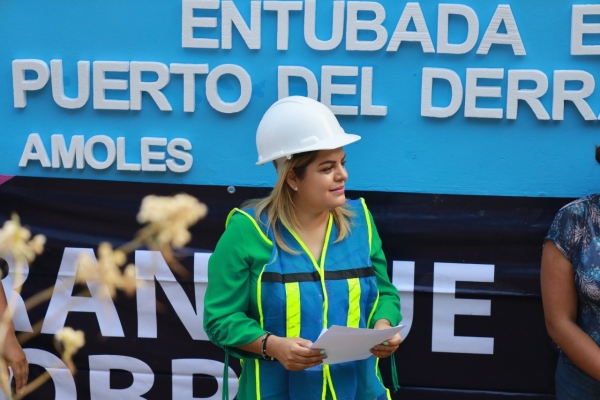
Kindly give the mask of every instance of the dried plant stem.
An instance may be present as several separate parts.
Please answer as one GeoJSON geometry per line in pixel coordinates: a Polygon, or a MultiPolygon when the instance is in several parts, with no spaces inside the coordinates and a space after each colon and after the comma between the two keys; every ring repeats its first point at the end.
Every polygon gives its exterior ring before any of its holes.
{"type": "MultiPolygon", "coordinates": [[[[44,320],[40,320],[32,326],[32,332],[21,332],[18,336],[18,342],[22,345],[39,335],[44,322],[44,320]]],[[[48,288],[42,292],[38,293],[38,295],[45,293],[46,296],[48,296],[47,300],[51,297],[52,293],[52,288],[48,288]]],[[[89,289],[85,289],[75,295],[75,297],[81,297],[89,294],[89,289]]],[[[41,301],[30,308],[27,302],[25,302],[27,310],[29,310],[44,301],[40,295],[41,301]]],[[[64,307],[58,310],[63,310],[65,306],[64,307]]]]}
{"type": "Polygon", "coordinates": [[[9,383],[10,376],[8,374],[8,367],[3,357],[0,357],[0,373],[1,387],[8,400],[12,400],[12,396],[11,389],[9,383]]]}
{"type": "MultiPolygon", "coordinates": [[[[116,249],[123,253],[115,254],[110,244],[102,243],[98,250],[101,262],[103,255],[109,254],[110,263],[118,270],[127,262],[123,254],[129,254],[143,247],[160,252],[168,266],[181,277],[189,277],[190,273],[175,257],[172,246],[179,248],[189,241],[190,235],[187,229],[206,214],[206,206],[190,196],[181,194],[171,199],[148,195],[143,201],[137,221],[147,224],[138,231],[134,239],[116,249]]],[[[18,305],[23,304],[20,296],[24,267],[43,251],[43,247],[46,239],[43,235],[37,235],[30,241],[30,231],[21,227],[18,215],[12,214],[12,225],[8,221],[0,231],[9,232],[10,248],[19,248],[23,253],[20,257],[14,256],[16,263],[13,288],[5,311],[0,318],[0,388],[6,395],[8,400],[19,400],[36,390],[52,377],[48,369],[22,389],[22,393],[13,396],[11,392],[9,370],[4,354],[4,347],[7,334],[13,330],[12,318],[18,305]]],[[[76,371],[72,356],[85,342],[82,332],[68,331],[64,327],[59,333],[63,339],[55,339],[63,342],[63,351],[57,347],[58,353],[73,375],[76,371]]],[[[32,296],[24,302],[25,309],[30,310],[52,299],[53,294],[64,290],[71,281],[67,279],[32,296]]],[[[114,282],[114,275],[110,282],[103,282],[111,285],[109,294],[114,295],[115,288],[123,290],[127,293],[135,291],[137,284],[135,273],[128,265],[121,273],[122,281],[114,282]]],[[[23,344],[40,334],[45,320],[41,320],[32,325],[32,332],[21,332],[18,336],[19,342],[23,344]]],[[[84,296],[87,289],[74,296],[84,296]]],[[[10,254],[18,254],[12,249],[10,254]]]]}
{"type": "Polygon", "coordinates": [[[138,236],[138,237],[127,243],[126,243],[118,248],[118,250],[120,250],[127,254],[133,252],[143,246],[146,235],[143,236],[139,235],[138,236]]]}
{"type": "Polygon", "coordinates": [[[46,301],[49,300],[56,289],[53,285],[36,294],[29,298],[25,302],[25,309],[30,310],[36,307],[46,301]]]}
{"type": "Polygon", "coordinates": [[[151,223],[138,231],[135,238],[129,242],[119,247],[118,249],[126,253],[131,253],[138,249],[142,247],[150,241],[152,237],[156,235],[160,232],[161,228],[159,223],[151,223]]]}
{"type": "Polygon", "coordinates": [[[18,336],[18,340],[21,345],[23,345],[40,334],[43,323],[43,320],[41,320],[37,322],[32,326],[32,332],[21,332],[18,336]]]}
{"type": "Polygon", "coordinates": [[[175,273],[182,277],[189,277],[190,275],[189,271],[183,267],[173,255],[171,248],[169,245],[160,246],[152,244],[152,237],[159,233],[161,229],[160,224],[155,222],[148,225],[138,231],[135,239],[119,247],[118,250],[122,251],[127,254],[131,253],[145,245],[152,250],[160,251],[167,263],[175,273]]]}

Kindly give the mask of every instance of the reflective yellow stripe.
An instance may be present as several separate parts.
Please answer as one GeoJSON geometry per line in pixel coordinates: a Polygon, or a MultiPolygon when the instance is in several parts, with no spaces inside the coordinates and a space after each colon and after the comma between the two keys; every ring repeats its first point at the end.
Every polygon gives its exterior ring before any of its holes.
{"type": "Polygon", "coordinates": [[[266,263],[259,276],[257,286],[257,298],[259,317],[260,326],[264,329],[264,320],[262,308],[262,297],[261,299],[262,293],[261,287],[262,283],[262,276],[266,267],[266,263]]]}
{"type": "MultiPolygon", "coordinates": [[[[326,255],[332,227],[333,217],[330,212],[329,218],[328,225],[325,238],[324,246],[322,250],[320,267],[320,271],[322,289],[324,298],[324,306],[323,327],[327,329],[328,323],[328,297],[325,284],[324,267],[326,255]]],[[[334,398],[335,400],[335,393],[334,398]]]]}
{"type": "MultiPolygon", "coordinates": [[[[264,330],[264,318],[262,308],[262,276],[266,267],[266,263],[262,269],[258,279],[257,288],[257,303],[259,315],[259,321],[260,325],[264,330]]],[[[226,221],[226,228],[228,224],[231,217],[237,212],[238,212],[244,215],[253,222],[254,225],[260,235],[265,242],[272,246],[273,245],[272,241],[267,238],[262,231],[258,225],[256,221],[251,215],[244,211],[237,208],[234,208],[229,214],[226,221]]],[[[259,400],[261,399],[260,381],[260,363],[258,359],[254,359],[255,369],[255,381],[256,399],[259,400]]]]}
{"type": "Polygon", "coordinates": [[[358,328],[360,321],[360,307],[361,289],[360,282],[359,278],[353,278],[347,280],[348,286],[348,294],[349,298],[347,322],[348,327],[358,328]]]}
{"type": "Polygon", "coordinates": [[[320,265],[316,262],[313,256],[310,252],[307,247],[295,232],[290,228],[286,226],[288,230],[297,241],[309,257],[312,262],[315,269],[319,272],[324,299],[324,303],[323,307],[324,311],[323,322],[323,327],[327,328],[328,299],[325,283],[324,274],[324,267],[328,245],[330,237],[333,221],[333,217],[330,212],[329,219],[325,239],[320,261],[320,265]]]}
{"type": "MultiPolygon", "coordinates": [[[[380,359],[378,358],[376,359],[375,368],[375,373],[379,380],[383,387],[383,380],[382,380],[378,365],[380,359]]],[[[386,394],[388,400],[392,400],[391,395],[389,389],[388,389],[384,387],[386,394]]]]}
{"type": "Polygon", "coordinates": [[[326,400],[327,388],[327,376],[325,372],[325,369],[326,365],[324,365],[323,368],[323,379],[322,396],[322,400],[326,400]]]}
{"type": "MultiPolygon", "coordinates": [[[[325,260],[333,222],[333,217],[330,212],[324,243],[320,260],[320,264],[318,264],[307,247],[295,232],[290,227],[286,227],[308,256],[312,262],[315,269],[319,272],[323,296],[323,328],[327,328],[328,324],[328,320],[327,316],[328,312],[328,298],[325,284],[324,271],[325,260]]],[[[331,379],[328,365],[324,365],[323,370],[323,379],[322,400],[326,400],[327,386],[329,384],[332,391],[333,400],[337,400],[331,379]]]]}
{"type": "MultiPolygon", "coordinates": [[[[325,329],[328,325],[328,297],[325,285],[324,272],[324,265],[329,241],[330,237],[333,219],[332,214],[330,214],[325,239],[324,245],[321,256],[320,271],[323,294],[324,294],[324,310],[323,325],[325,329]]],[[[333,400],[338,400],[334,389],[330,371],[329,365],[324,365],[324,374],[327,379],[332,396],[333,400]]]]}
{"type": "MultiPolygon", "coordinates": [[[[359,198],[364,209],[368,232],[369,250],[371,253],[372,243],[372,228],[368,210],[365,202],[363,198],[359,198]]],[[[377,307],[379,299],[379,291],[378,291],[376,299],[367,321],[367,328],[371,328],[371,321],[377,307]]]]}
{"type": "Polygon", "coordinates": [[[367,328],[370,328],[371,326],[371,321],[377,307],[379,299],[379,292],[378,290],[377,296],[372,309],[368,318],[367,323],[367,328]]]}
{"type": "MultiPolygon", "coordinates": [[[[259,276],[257,286],[257,298],[259,317],[260,326],[264,329],[264,318],[262,308],[262,297],[261,299],[262,293],[261,289],[262,283],[262,275],[264,272],[266,265],[266,263],[259,276]]],[[[256,399],[259,400],[261,399],[260,390],[260,383],[259,360],[255,358],[255,377],[256,395],[256,399]]]]}
{"type": "Polygon", "coordinates": [[[294,237],[301,247],[309,257],[315,268],[320,273],[324,264],[325,255],[328,243],[328,239],[330,234],[332,218],[332,216],[330,213],[329,219],[324,246],[322,252],[320,266],[316,261],[312,254],[307,247],[294,230],[287,226],[285,226],[292,235],[294,237]]]}
{"type": "Polygon", "coordinates": [[[329,365],[324,365],[324,372],[327,379],[332,396],[333,400],[337,400],[337,396],[336,395],[331,377],[331,375],[329,365]]]}
{"type": "Polygon", "coordinates": [[[365,202],[363,198],[360,198],[360,200],[364,210],[367,226],[368,233],[369,249],[371,252],[372,244],[372,228],[368,210],[365,202]]]}
{"type": "Polygon", "coordinates": [[[226,221],[226,228],[228,224],[230,219],[236,211],[244,215],[251,220],[259,234],[260,234],[261,238],[271,246],[273,245],[273,242],[263,233],[254,217],[242,210],[237,208],[234,208],[229,214],[226,221]]]}
{"type": "Polygon", "coordinates": [[[255,359],[255,363],[256,375],[255,373],[256,379],[255,385],[256,387],[256,399],[259,400],[261,399],[260,384],[259,362],[259,360],[257,359],[255,359]]]}
{"type": "Polygon", "coordinates": [[[236,208],[233,208],[229,213],[226,219],[225,225],[226,229],[229,223],[230,218],[240,209],[236,208]]]}
{"type": "MultiPolygon", "coordinates": [[[[262,308],[262,292],[261,288],[262,284],[262,276],[264,272],[266,265],[262,269],[258,279],[257,288],[257,303],[259,315],[259,321],[260,325],[264,330],[264,318],[262,308]]],[[[255,359],[255,381],[256,399],[259,400],[261,399],[260,383],[260,364],[258,359],[255,359]]],[[[234,209],[228,217],[228,221],[233,212],[238,211],[248,217],[252,221],[264,240],[266,238],[256,223],[256,222],[249,214],[242,211],[238,209],[234,209]]],[[[270,244],[272,245],[272,241],[270,244]]]]}
{"type": "Polygon", "coordinates": [[[300,336],[301,317],[300,306],[300,288],[298,282],[290,282],[285,284],[286,300],[286,337],[295,338],[300,336]]]}

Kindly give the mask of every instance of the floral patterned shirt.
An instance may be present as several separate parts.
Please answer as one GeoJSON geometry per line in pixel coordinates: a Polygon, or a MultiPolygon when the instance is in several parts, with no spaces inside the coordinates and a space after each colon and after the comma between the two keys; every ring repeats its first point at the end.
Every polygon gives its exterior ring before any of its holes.
{"type": "Polygon", "coordinates": [[[600,194],[595,194],[577,200],[563,207],[557,214],[545,239],[553,241],[558,248],[572,264],[575,275],[575,283],[578,296],[578,310],[576,323],[600,346],[600,194]]]}

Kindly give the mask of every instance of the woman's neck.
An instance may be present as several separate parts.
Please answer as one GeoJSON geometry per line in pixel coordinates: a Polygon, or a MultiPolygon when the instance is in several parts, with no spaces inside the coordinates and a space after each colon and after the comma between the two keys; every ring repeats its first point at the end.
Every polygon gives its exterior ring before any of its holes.
{"type": "Polygon", "coordinates": [[[314,212],[303,212],[299,209],[296,209],[296,217],[298,225],[298,230],[297,234],[305,245],[307,249],[312,255],[316,263],[319,262],[324,247],[329,213],[328,211],[314,212]]]}
{"type": "Polygon", "coordinates": [[[323,228],[327,224],[329,216],[329,212],[325,211],[313,212],[296,208],[296,218],[298,225],[298,229],[303,232],[309,233],[323,228]]]}

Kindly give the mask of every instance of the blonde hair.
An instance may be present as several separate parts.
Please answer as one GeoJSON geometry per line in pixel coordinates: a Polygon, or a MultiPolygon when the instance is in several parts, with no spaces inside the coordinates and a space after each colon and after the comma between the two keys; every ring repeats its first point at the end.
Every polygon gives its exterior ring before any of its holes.
{"type": "MultiPolygon", "coordinates": [[[[246,209],[254,208],[255,219],[268,229],[272,229],[277,245],[288,253],[297,254],[297,252],[291,249],[284,241],[279,230],[279,223],[294,230],[298,230],[299,226],[292,197],[292,190],[285,180],[287,176],[292,169],[298,178],[303,179],[306,173],[306,169],[317,157],[318,151],[313,151],[294,155],[290,160],[286,160],[278,169],[278,179],[270,195],[264,198],[249,200],[241,206],[246,209]],[[267,219],[266,224],[259,217],[266,212],[267,219]]],[[[335,208],[331,212],[338,231],[338,236],[335,241],[336,243],[346,238],[351,230],[351,219],[354,215],[346,204],[335,208]]]]}

